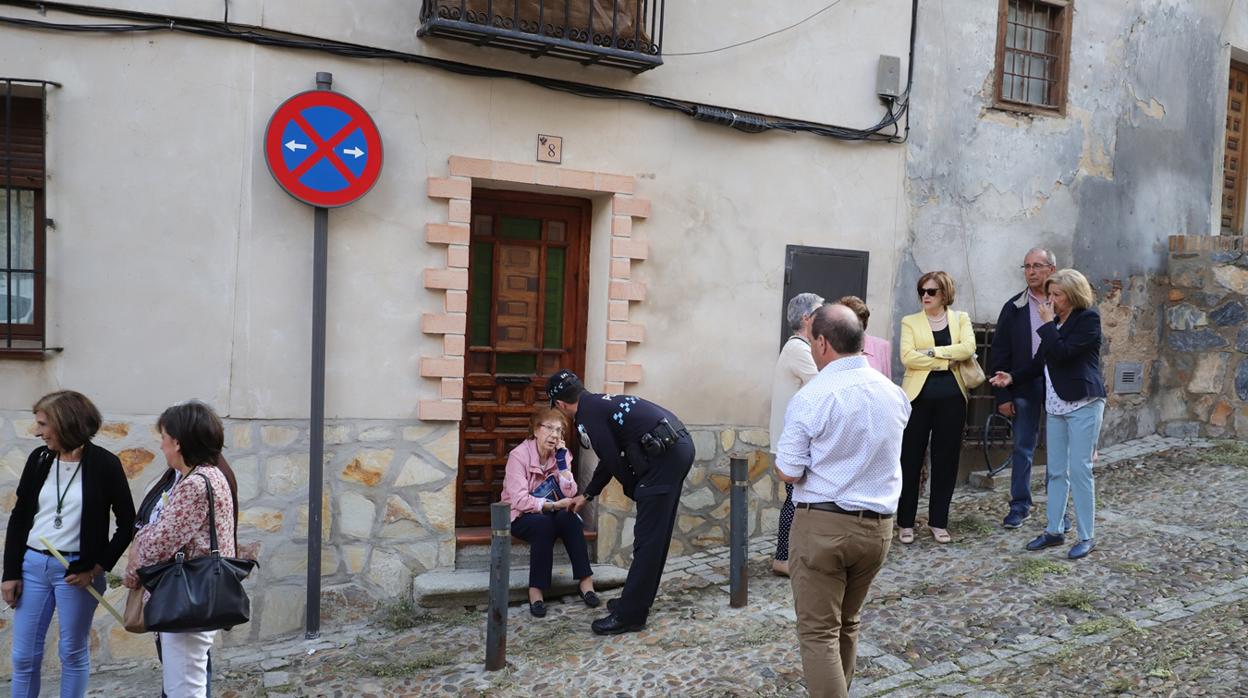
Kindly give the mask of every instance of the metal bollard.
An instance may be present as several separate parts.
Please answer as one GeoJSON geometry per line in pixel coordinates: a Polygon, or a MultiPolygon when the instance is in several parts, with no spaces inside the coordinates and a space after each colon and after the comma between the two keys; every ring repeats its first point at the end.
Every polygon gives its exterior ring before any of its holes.
{"type": "Polygon", "coordinates": [[[506,665],[506,648],[511,539],[510,526],[510,505],[504,501],[491,504],[491,528],[490,597],[487,624],[485,671],[493,671],[503,669],[506,665]]]}
{"type": "Polygon", "coordinates": [[[746,458],[733,458],[730,462],[731,490],[730,518],[730,605],[733,609],[746,606],[748,597],[747,554],[748,530],[748,468],[746,458]]]}

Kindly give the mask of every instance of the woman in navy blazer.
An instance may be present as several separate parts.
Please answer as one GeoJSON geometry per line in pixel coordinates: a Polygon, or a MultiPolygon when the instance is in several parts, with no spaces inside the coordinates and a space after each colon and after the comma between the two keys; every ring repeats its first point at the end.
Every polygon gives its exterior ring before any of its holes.
{"type": "Polygon", "coordinates": [[[1027,544],[1028,551],[1064,544],[1064,519],[1068,491],[1074,501],[1079,539],[1067,555],[1071,559],[1081,559],[1094,549],[1095,490],[1092,464],[1102,422],[1107,392],[1101,375],[1100,352],[1102,341],[1101,321],[1098,312],[1091,306],[1094,300],[1091,286],[1081,272],[1064,268],[1054,273],[1044,284],[1049,302],[1038,309],[1043,324],[1037,331],[1042,343],[1030,365],[1013,373],[997,372],[990,381],[995,387],[1004,388],[1016,381],[1024,383],[1042,374],[1045,378],[1045,402],[1048,458],[1047,471],[1047,526],[1042,534],[1027,544]]]}

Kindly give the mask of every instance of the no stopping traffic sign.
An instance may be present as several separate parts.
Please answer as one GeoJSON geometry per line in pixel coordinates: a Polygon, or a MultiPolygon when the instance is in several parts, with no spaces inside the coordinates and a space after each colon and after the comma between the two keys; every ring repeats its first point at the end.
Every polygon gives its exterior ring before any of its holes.
{"type": "Polygon", "coordinates": [[[376,182],[382,166],[383,152],[380,135],[373,120],[358,103],[340,94],[326,90],[313,90],[294,95],[279,106],[269,121],[264,138],[265,159],[270,171],[279,184],[296,199],[317,207],[339,207],[352,203],[368,192],[376,182]]]}

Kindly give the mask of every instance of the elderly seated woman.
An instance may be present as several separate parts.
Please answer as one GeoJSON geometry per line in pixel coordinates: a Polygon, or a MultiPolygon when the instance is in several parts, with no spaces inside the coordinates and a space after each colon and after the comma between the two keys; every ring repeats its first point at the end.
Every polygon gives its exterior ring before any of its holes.
{"type": "Polygon", "coordinates": [[[566,421],[560,412],[551,408],[539,408],[530,419],[530,436],[509,453],[501,500],[510,504],[512,534],[530,544],[529,598],[531,615],[545,617],[544,591],[551,585],[554,540],[561,538],[572,563],[574,577],[579,580],[580,597],[588,607],[597,607],[600,601],[595,592],[582,519],[570,510],[571,498],[576,495],[577,486],[570,469],[571,457],[564,444],[566,421]]]}

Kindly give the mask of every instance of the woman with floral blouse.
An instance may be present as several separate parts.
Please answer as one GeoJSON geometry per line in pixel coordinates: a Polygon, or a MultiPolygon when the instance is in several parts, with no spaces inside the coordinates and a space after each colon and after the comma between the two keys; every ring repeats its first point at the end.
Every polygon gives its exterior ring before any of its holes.
{"type": "MultiPolygon", "coordinates": [[[[207,488],[212,487],[219,551],[223,557],[236,556],[234,494],[223,471],[216,466],[223,446],[223,426],[218,416],[204,403],[192,401],[168,408],[156,422],[161,434],[161,449],[169,465],[176,473],[176,481],[152,523],[145,526],[135,535],[125,579],[128,588],[139,588],[137,568],[166,561],[180,550],[190,559],[207,556],[210,552],[207,488]]],[[[208,652],[218,631],[159,633],[161,651],[164,693],[170,698],[206,697],[208,652]]]]}

